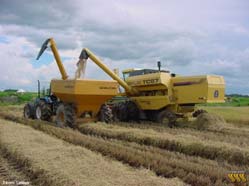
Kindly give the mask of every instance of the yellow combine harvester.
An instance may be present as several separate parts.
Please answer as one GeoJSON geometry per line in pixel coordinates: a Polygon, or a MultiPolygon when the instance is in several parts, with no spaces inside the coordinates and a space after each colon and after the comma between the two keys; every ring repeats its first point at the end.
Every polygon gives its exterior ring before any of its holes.
{"type": "Polygon", "coordinates": [[[54,40],[51,38],[46,40],[41,49],[37,58],[38,59],[47,47],[49,43],[63,79],[55,79],[51,80],[51,94],[43,98],[39,98],[33,103],[26,104],[24,108],[24,116],[28,118],[33,118],[45,120],[51,120],[52,115],[56,115],[56,123],[60,126],[65,126],[76,127],[76,118],[91,118],[97,120],[109,122],[113,120],[126,121],[137,121],[142,119],[154,121],[162,123],[166,123],[170,126],[174,125],[178,117],[184,117],[191,113],[196,116],[204,111],[200,110],[195,111],[195,105],[201,103],[211,103],[224,102],[225,83],[222,76],[213,75],[191,76],[177,76],[166,71],[160,69],[160,62],[157,70],[149,69],[140,69],[142,70],[128,69],[123,71],[124,80],[122,79],[101,62],[88,48],[83,48],[81,55],[85,59],[89,58],[94,62],[114,80],[106,81],[83,79],[69,79],[59,56],[54,40]],[[118,92],[119,85],[123,87],[126,92],[120,93],[118,92]],[[115,101],[115,98],[119,98],[119,101],[115,101]]]}

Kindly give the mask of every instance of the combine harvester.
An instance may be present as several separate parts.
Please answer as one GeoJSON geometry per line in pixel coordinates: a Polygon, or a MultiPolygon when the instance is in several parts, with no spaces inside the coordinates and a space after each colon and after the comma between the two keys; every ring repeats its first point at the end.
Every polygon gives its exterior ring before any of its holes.
{"type": "Polygon", "coordinates": [[[196,110],[196,104],[207,103],[219,103],[224,102],[225,83],[223,76],[212,75],[190,76],[177,76],[167,71],[161,70],[161,65],[158,61],[158,69],[144,69],[138,70],[132,69],[124,70],[123,75],[124,79],[122,79],[105,65],[87,48],[83,49],[81,55],[86,59],[90,58],[94,62],[113,79],[108,81],[104,80],[76,79],[69,79],[59,56],[54,40],[51,38],[45,41],[38,55],[38,60],[49,44],[53,53],[62,77],[62,79],[51,79],[51,93],[47,96],[41,98],[37,98],[35,102],[27,103],[24,108],[24,117],[29,118],[51,121],[52,116],[55,116],[55,121],[58,126],[62,126],[77,127],[77,118],[82,118],[86,120],[103,121],[107,122],[114,121],[131,121],[148,120],[168,124],[171,128],[176,122],[177,118],[182,117],[188,117],[191,113],[196,117],[204,110],[196,110]],[[124,87],[124,92],[120,93],[118,90],[119,86],[124,87]],[[119,101],[115,101],[117,97],[119,101]]]}

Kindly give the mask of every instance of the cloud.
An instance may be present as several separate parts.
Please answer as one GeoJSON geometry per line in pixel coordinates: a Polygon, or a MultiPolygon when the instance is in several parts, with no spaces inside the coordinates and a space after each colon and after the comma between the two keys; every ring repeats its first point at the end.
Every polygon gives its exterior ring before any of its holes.
{"type": "MultiPolygon", "coordinates": [[[[142,3],[138,1],[109,0],[107,4],[99,0],[84,1],[76,0],[59,2],[45,0],[41,2],[28,0],[18,1],[1,0],[0,5],[0,49],[1,67],[0,88],[18,87],[34,88],[32,83],[38,79],[48,81],[54,77],[61,77],[56,65],[52,59],[45,65],[38,62],[38,67],[32,63],[37,54],[42,43],[47,37],[54,37],[64,62],[66,68],[71,77],[74,77],[75,65],[82,47],[88,47],[110,67],[129,68],[135,67],[140,68],[155,68],[158,60],[162,61],[163,67],[180,74],[186,75],[199,74],[219,74],[224,75],[228,86],[227,92],[230,93],[238,90],[241,93],[249,93],[249,87],[247,83],[249,77],[246,69],[248,69],[249,43],[248,2],[244,0],[199,1],[195,0],[187,1],[159,1],[146,0],[142,3]],[[241,86],[239,82],[245,82],[245,87],[241,86]]],[[[87,78],[109,79],[94,63],[89,62],[87,68],[87,78]]]]}

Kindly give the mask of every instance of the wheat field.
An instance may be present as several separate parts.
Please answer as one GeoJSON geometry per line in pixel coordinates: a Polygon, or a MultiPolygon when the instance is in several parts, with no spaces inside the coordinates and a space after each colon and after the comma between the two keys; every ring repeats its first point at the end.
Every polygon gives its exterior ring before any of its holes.
{"type": "MultiPolygon", "coordinates": [[[[13,106],[9,107],[5,106],[0,108],[0,148],[3,155],[7,160],[20,164],[26,179],[35,185],[148,185],[192,185],[196,186],[213,185],[234,185],[228,178],[228,173],[232,171],[242,170],[248,170],[249,166],[249,150],[248,146],[249,138],[249,129],[246,123],[248,120],[247,112],[243,112],[246,108],[235,110],[241,114],[241,117],[232,119],[233,115],[229,115],[225,116],[221,107],[207,108],[209,111],[223,116],[227,122],[215,123],[202,130],[193,127],[191,122],[172,128],[158,124],[146,122],[136,123],[117,123],[106,124],[101,122],[80,124],[78,130],[73,130],[69,128],[60,128],[56,127],[51,123],[33,120],[27,120],[22,117],[22,106],[17,107],[13,106]]],[[[224,108],[232,112],[234,108],[224,108]]]]}

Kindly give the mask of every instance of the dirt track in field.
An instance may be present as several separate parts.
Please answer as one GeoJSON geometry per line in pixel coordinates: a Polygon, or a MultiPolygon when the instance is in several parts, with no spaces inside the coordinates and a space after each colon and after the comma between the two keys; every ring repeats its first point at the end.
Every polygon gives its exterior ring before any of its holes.
{"type": "Polygon", "coordinates": [[[3,153],[0,153],[0,185],[17,185],[21,183],[29,183],[30,186],[31,184],[29,178],[22,172],[22,168],[17,164],[18,163],[12,162],[5,157],[2,156],[3,153]]]}
{"type": "Polygon", "coordinates": [[[32,178],[31,181],[35,185],[58,185],[62,186],[75,185],[89,185],[93,186],[112,185],[144,185],[151,186],[149,185],[181,186],[186,185],[178,178],[165,178],[156,176],[154,172],[142,167],[133,168],[122,163],[87,149],[80,145],[75,143],[66,143],[71,141],[65,139],[67,135],[71,138],[76,135],[82,135],[81,134],[70,129],[62,129],[44,124],[40,129],[42,132],[21,124],[0,119],[0,146],[8,155],[10,157],[15,160],[22,170],[32,178]],[[57,137],[47,130],[53,129],[51,132],[57,132],[57,137]],[[67,132],[65,136],[63,135],[62,131],[67,132]],[[73,136],[68,132],[72,132],[73,136]]]}

